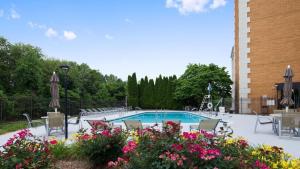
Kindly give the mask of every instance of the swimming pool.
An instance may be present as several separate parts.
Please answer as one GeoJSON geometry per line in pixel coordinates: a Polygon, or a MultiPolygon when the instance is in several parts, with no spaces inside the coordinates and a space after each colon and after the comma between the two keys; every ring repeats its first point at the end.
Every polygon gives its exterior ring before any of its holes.
{"type": "Polygon", "coordinates": [[[173,120],[180,120],[182,124],[183,123],[197,123],[202,120],[207,118],[202,116],[201,116],[186,112],[145,112],[143,113],[126,117],[120,118],[113,120],[112,121],[112,122],[119,123],[123,122],[123,120],[141,120],[142,123],[161,123],[162,121],[173,120]]]}

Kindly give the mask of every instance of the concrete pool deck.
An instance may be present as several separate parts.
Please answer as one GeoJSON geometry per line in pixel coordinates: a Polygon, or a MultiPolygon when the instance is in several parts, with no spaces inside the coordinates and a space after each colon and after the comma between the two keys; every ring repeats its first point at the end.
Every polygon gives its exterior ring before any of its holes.
{"type": "MultiPolygon", "coordinates": [[[[256,115],[227,114],[220,114],[217,116],[212,115],[208,113],[190,112],[197,114],[207,117],[215,118],[219,118],[223,120],[228,122],[234,132],[234,137],[238,137],[240,136],[248,140],[249,144],[255,145],[266,144],[281,147],[288,153],[289,153],[295,157],[300,158],[300,138],[293,138],[286,136],[280,137],[274,134],[272,130],[272,126],[268,125],[258,126],[256,134],[254,132],[254,128],[256,120],[256,115]]],[[[137,114],[145,112],[150,112],[150,111],[131,111],[125,113],[123,112],[105,116],[106,118],[108,120],[110,120],[123,117],[137,114]]],[[[39,127],[33,128],[30,129],[33,134],[37,136],[42,137],[49,138],[47,137],[44,125],[39,127]]],[[[95,116],[89,115],[91,116],[84,116],[81,120],[82,124],[82,128],[90,129],[89,124],[84,120],[93,119],[100,119],[104,117],[104,116],[95,116]]],[[[13,136],[17,132],[10,132],[0,136],[0,145],[5,144],[8,139],[13,136]]],[[[79,130],[80,125],[69,124],[69,136],[71,139],[71,135],[75,133],[79,130]]],[[[182,123],[182,131],[189,131],[189,126],[196,123],[182,123]]],[[[64,139],[64,133],[60,132],[55,133],[49,137],[55,137],[60,139],[64,139]]],[[[122,128],[125,129],[125,125],[122,123],[114,123],[122,125],[122,128]]],[[[145,123],[145,125],[153,125],[153,123],[145,123]]],[[[152,113],[157,111],[151,111],[152,113]]],[[[158,126],[161,127],[161,124],[158,126]]]]}

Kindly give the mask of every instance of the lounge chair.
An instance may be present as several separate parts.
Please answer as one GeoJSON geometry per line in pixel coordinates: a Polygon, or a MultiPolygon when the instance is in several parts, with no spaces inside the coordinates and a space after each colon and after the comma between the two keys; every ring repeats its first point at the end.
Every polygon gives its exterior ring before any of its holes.
{"type": "Polygon", "coordinates": [[[220,119],[207,119],[200,121],[198,125],[190,125],[190,131],[193,130],[198,130],[213,131],[213,133],[216,133],[216,129],[218,124],[220,121],[220,119]]]}
{"type": "Polygon", "coordinates": [[[139,120],[125,120],[123,121],[125,125],[127,130],[129,131],[130,130],[136,130],[143,129],[143,126],[141,121],[139,120]]]}
{"type": "Polygon", "coordinates": [[[264,116],[260,116],[256,111],[253,111],[254,114],[256,114],[256,121],[254,131],[256,133],[258,125],[267,125],[272,124],[272,128],[275,133],[277,133],[277,128],[274,121],[268,117],[264,116]]]}
{"type": "Polygon", "coordinates": [[[99,130],[104,130],[108,128],[112,128],[113,129],[118,128],[122,129],[122,126],[120,125],[115,125],[112,123],[111,123],[104,118],[100,120],[86,120],[89,125],[94,129],[99,130]]]}
{"type": "Polygon", "coordinates": [[[21,114],[24,116],[25,116],[26,119],[28,124],[28,128],[36,127],[41,125],[45,125],[45,123],[38,121],[32,121],[32,120],[28,114],[26,113],[21,114]]]}
{"type": "Polygon", "coordinates": [[[52,130],[59,130],[59,129],[63,131],[64,131],[64,115],[60,113],[48,113],[48,136],[50,135],[52,130]]]}

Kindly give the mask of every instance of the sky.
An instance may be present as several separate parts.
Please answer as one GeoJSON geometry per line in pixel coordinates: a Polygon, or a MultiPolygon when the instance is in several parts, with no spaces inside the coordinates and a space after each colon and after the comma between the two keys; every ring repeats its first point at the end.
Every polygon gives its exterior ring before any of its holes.
{"type": "Polygon", "coordinates": [[[80,64],[85,63],[104,74],[113,74],[125,80],[129,74],[136,72],[138,79],[146,75],[152,79],[161,74],[165,76],[175,75],[179,76],[183,74],[188,64],[193,63],[207,64],[212,63],[226,67],[229,72],[231,71],[231,49],[234,44],[234,0],[75,0],[45,0],[41,1],[31,0],[0,0],[0,35],[14,43],[18,42],[27,43],[38,46],[47,57],[63,60],[75,61],[80,64]]]}

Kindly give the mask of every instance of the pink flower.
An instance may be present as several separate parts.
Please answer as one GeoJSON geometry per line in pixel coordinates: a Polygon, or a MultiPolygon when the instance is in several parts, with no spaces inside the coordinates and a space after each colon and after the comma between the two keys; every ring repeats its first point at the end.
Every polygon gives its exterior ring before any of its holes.
{"type": "Polygon", "coordinates": [[[181,151],[183,149],[183,145],[179,144],[174,144],[173,143],[172,148],[178,151],[181,151]]]}
{"type": "Polygon", "coordinates": [[[82,140],[89,140],[90,138],[90,136],[89,135],[85,133],[85,134],[80,137],[82,140]]]}
{"type": "Polygon", "coordinates": [[[203,134],[204,137],[208,139],[212,139],[214,136],[215,135],[207,132],[208,131],[202,130],[201,129],[200,133],[203,134]]]}
{"type": "Polygon", "coordinates": [[[122,132],[122,129],[120,127],[116,127],[118,128],[115,128],[113,132],[115,133],[113,134],[118,134],[122,132]]]}
{"type": "Polygon", "coordinates": [[[245,140],[240,139],[239,141],[238,139],[238,143],[239,143],[241,147],[247,147],[248,145],[247,141],[245,140]]]}
{"type": "Polygon", "coordinates": [[[177,160],[176,154],[170,154],[170,159],[173,161],[177,160]]]}
{"type": "Polygon", "coordinates": [[[125,153],[126,155],[126,153],[131,152],[135,150],[137,146],[137,143],[133,141],[129,141],[127,144],[127,145],[124,146],[122,150],[124,154],[125,153]]]}
{"type": "Polygon", "coordinates": [[[180,166],[184,165],[183,164],[183,159],[182,161],[181,159],[177,161],[177,165],[180,166]]]}
{"type": "Polygon", "coordinates": [[[255,165],[257,167],[261,169],[270,169],[265,163],[261,162],[258,160],[256,160],[255,165]]]}
{"type": "Polygon", "coordinates": [[[118,166],[118,162],[109,161],[108,164],[109,169],[110,168],[114,168],[114,167],[118,166]]]}
{"type": "Polygon", "coordinates": [[[198,134],[197,133],[193,133],[183,132],[183,137],[190,140],[195,140],[196,139],[198,134]]]}
{"type": "Polygon", "coordinates": [[[102,135],[107,137],[111,137],[111,134],[109,130],[105,130],[101,132],[102,135]]]}

